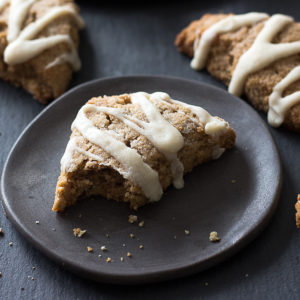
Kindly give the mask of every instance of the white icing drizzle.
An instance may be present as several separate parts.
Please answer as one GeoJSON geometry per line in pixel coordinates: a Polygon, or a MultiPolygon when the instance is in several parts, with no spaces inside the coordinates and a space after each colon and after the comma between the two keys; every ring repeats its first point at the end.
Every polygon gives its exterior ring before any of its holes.
{"type": "Polygon", "coordinates": [[[275,127],[279,127],[283,123],[286,112],[294,105],[300,102],[300,90],[284,97],[282,97],[284,90],[294,82],[300,79],[300,66],[297,66],[288,73],[286,77],[281,80],[274,88],[272,93],[269,98],[269,102],[268,121],[271,125],[275,127]]]}
{"type": "Polygon", "coordinates": [[[223,19],[216,23],[206,30],[202,35],[200,39],[196,39],[194,45],[194,57],[191,62],[191,67],[195,69],[199,70],[205,67],[206,61],[212,44],[218,35],[223,33],[230,32],[234,31],[244,26],[249,26],[254,24],[267,18],[269,16],[264,13],[251,12],[253,13],[249,13],[240,15],[235,15],[229,16],[223,19]]]}
{"type": "Polygon", "coordinates": [[[183,174],[184,168],[177,156],[178,151],[183,147],[184,143],[183,137],[177,129],[166,120],[164,118],[154,104],[149,101],[150,99],[154,101],[161,101],[160,97],[158,97],[156,93],[151,95],[140,92],[131,94],[131,101],[134,105],[138,105],[141,107],[147,118],[148,122],[143,121],[125,114],[123,110],[115,108],[94,106],[96,111],[103,112],[114,116],[122,121],[127,125],[132,128],[151,141],[154,146],[170,161],[173,178],[173,183],[176,188],[182,188],[184,184],[183,179],[183,174]]]}
{"type": "MultiPolygon", "coordinates": [[[[70,63],[74,70],[79,70],[81,65],[75,45],[69,35],[61,34],[57,34],[52,36],[35,39],[32,39],[49,24],[54,21],[59,17],[65,15],[71,15],[76,22],[78,27],[81,28],[84,26],[84,22],[72,6],[68,5],[52,7],[46,14],[39,19],[27,26],[21,31],[21,27],[28,13],[29,7],[37,0],[10,0],[11,4],[8,26],[8,37],[7,37],[9,44],[6,48],[4,54],[4,60],[7,64],[12,65],[22,63],[29,60],[44,51],[60,43],[67,43],[72,50],[55,59],[52,66],[66,61],[70,63]]],[[[49,63],[47,67],[49,68],[49,63]]]]}
{"type": "MultiPolygon", "coordinates": [[[[184,184],[183,179],[183,174],[184,168],[177,156],[178,152],[184,145],[184,140],[180,132],[164,118],[154,103],[162,101],[169,104],[179,104],[188,108],[199,118],[200,122],[204,124],[207,134],[211,135],[216,139],[223,130],[230,128],[228,123],[212,116],[202,108],[190,105],[171,99],[168,94],[160,92],[150,94],[140,92],[131,94],[131,103],[140,107],[147,118],[148,122],[143,121],[127,114],[123,109],[87,104],[82,107],[72,125],[72,129],[76,128],[86,139],[102,148],[120,162],[126,171],[121,174],[126,178],[130,179],[140,186],[147,198],[151,201],[158,201],[162,194],[162,188],[159,179],[158,173],[143,161],[142,157],[136,150],[126,146],[118,137],[117,133],[113,131],[96,127],[86,114],[90,112],[100,112],[114,116],[139,133],[144,136],[170,161],[173,178],[173,183],[176,188],[182,188],[184,184]]],[[[61,161],[62,172],[72,171],[73,167],[73,162],[72,158],[74,151],[79,152],[102,164],[101,158],[94,154],[84,150],[76,145],[76,139],[74,136],[69,142],[61,161]]],[[[217,147],[213,152],[214,159],[218,157],[223,153],[225,149],[217,147]]]]}
{"type": "MultiPolygon", "coordinates": [[[[190,110],[198,119],[198,120],[192,117],[189,118],[198,123],[200,121],[204,126],[204,130],[206,134],[210,136],[217,141],[219,137],[227,131],[230,127],[229,123],[219,118],[211,116],[206,110],[198,106],[190,105],[186,103],[177,100],[171,99],[169,95],[165,93],[161,92],[157,92],[152,94],[152,98],[154,95],[158,97],[168,105],[177,104],[182,106],[190,110]]],[[[212,156],[213,159],[217,159],[225,152],[225,148],[223,148],[216,146],[213,151],[212,156]]]]}
{"type": "MultiPolygon", "coordinates": [[[[101,165],[113,167],[111,165],[107,163],[99,156],[95,154],[85,150],[78,146],[77,145],[76,141],[77,139],[73,137],[69,141],[66,148],[65,152],[61,160],[61,171],[64,172],[71,172],[74,170],[75,164],[73,164],[73,155],[75,151],[80,153],[96,161],[101,165]]],[[[127,172],[121,171],[123,170],[118,169],[117,172],[118,172],[125,177],[124,178],[130,179],[127,172]]]]}
{"type": "Polygon", "coordinates": [[[11,0],[10,8],[10,12],[8,22],[8,26],[7,41],[10,43],[14,41],[18,36],[21,30],[21,28],[30,8],[32,5],[36,0],[11,0]]]}
{"type": "Polygon", "coordinates": [[[279,59],[285,57],[300,53],[300,42],[272,44],[271,42],[275,35],[288,24],[293,22],[293,18],[280,14],[276,14],[266,21],[264,27],[258,35],[250,49],[241,56],[233,74],[229,87],[229,92],[235,95],[240,96],[243,92],[244,85],[247,78],[250,74],[259,70],[269,65],[279,59]]]}
{"type": "MultiPolygon", "coordinates": [[[[239,96],[243,93],[244,86],[248,76],[253,73],[266,67],[279,59],[300,53],[300,41],[285,43],[271,43],[273,38],[287,25],[293,21],[293,18],[280,14],[275,14],[266,21],[263,28],[257,36],[253,44],[240,58],[234,70],[228,89],[230,93],[239,96]]],[[[250,13],[242,15],[229,16],[213,25],[204,32],[200,38],[195,40],[194,47],[194,57],[190,65],[195,69],[201,69],[205,67],[206,62],[210,48],[215,38],[220,34],[233,31],[243,26],[249,26],[265,19],[269,15],[261,13],[250,13]]],[[[281,96],[285,89],[292,83],[300,79],[300,66],[295,68],[283,79],[275,86],[272,93],[269,98],[269,102],[268,121],[272,126],[277,127],[283,123],[286,112],[295,104],[300,102],[300,91],[284,97],[281,96]]],[[[196,107],[197,111],[202,115],[201,108],[196,107]]]]}
{"type": "Polygon", "coordinates": [[[147,198],[151,201],[157,201],[161,198],[162,192],[162,188],[159,179],[158,173],[145,163],[136,150],[130,148],[107,132],[107,130],[97,128],[92,121],[87,118],[86,113],[91,112],[97,112],[98,107],[94,105],[86,104],[80,110],[72,125],[72,129],[76,128],[86,139],[102,148],[118,160],[125,168],[128,172],[128,177],[140,186],[147,198]]]}
{"type": "Polygon", "coordinates": [[[200,122],[204,124],[205,133],[216,139],[222,134],[230,128],[229,123],[216,117],[211,116],[206,110],[202,108],[197,106],[191,105],[175,100],[170,100],[173,102],[183,106],[189,109],[192,113],[196,115],[200,121],[200,122]]]}

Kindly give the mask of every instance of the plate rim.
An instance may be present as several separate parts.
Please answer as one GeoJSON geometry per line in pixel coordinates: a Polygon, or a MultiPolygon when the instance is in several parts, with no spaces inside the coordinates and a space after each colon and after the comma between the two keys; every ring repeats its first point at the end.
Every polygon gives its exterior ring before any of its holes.
{"type": "Polygon", "coordinates": [[[256,110],[245,101],[233,95],[232,96],[252,110],[258,117],[261,125],[269,136],[278,166],[279,172],[277,178],[276,190],[274,192],[275,196],[273,200],[264,211],[258,220],[250,226],[239,240],[221,252],[209,257],[204,261],[200,261],[181,267],[176,267],[168,270],[152,271],[141,274],[126,274],[126,277],[122,274],[102,272],[89,270],[77,265],[73,261],[63,258],[54,252],[44,247],[37,238],[22,226],[20,221],[10,206],[8,196],[6,195],[5,184],[6,173],[8,172],[8,164],[19,142],[35,122],[60,101],[63,101],[65,97],[81,89],[84,89],[91,85],[98,84],[107,81],[130,80],[141,79],[148,80],[155,79],[179,81],[198,85],[206,88],[219,90],[223,93],[227,93],[227,91],[219,87],[200,81],[173,76],[157,75],[130,75],[128,76],[112,76],[94,79],[80,84],[72,88],[48,105],[35,117],[29,123],[22,131],[9,152],[2,171],[1,180],[1,188],[2,204],[5,214],[18,231],[27,240],[47,257],[59,264],[69,271],[74,273],[81,277],[104,283],[110,283],[123,285],[132,284],[140,284],[164,281],[191,275],[200,272],[229,258],[239,251],[252,241],[267,225],[275,211],[279,202],[282,188],[282,165],[277,146],[266,124],[256,110]]]}

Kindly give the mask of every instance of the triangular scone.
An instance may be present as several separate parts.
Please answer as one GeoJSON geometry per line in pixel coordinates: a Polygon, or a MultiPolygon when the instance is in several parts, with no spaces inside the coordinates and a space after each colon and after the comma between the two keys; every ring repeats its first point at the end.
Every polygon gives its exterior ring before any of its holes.
{"type": "Polygon", "coordinates": [[[53,210],[59,212],[76,202],[78,198],[94,195],[101,195],[107,198],[130,203],[131,208],[135,209],[148,203],[158,201],[161,197],[164,190],[172,183],[178,188],[183,188],[183,175],[191,170],[197,165],[219,157],[225,150],[233,147],[235,142],[235,133],[228,123],[217,117],[213,117],[204,109],[171,99],[168,94],[161,92],[150,94],[140,92],[117,96],[93,98],[82,107],[72,125],[72,134],[61,161],[61,174],[58,179],[53,210]]]}
{"type": "Polygon", "coordinates": [[[205,68],[216,78],[222,81],[229,86],[229,92],[238,96],[245,94],[251,103],[258,109],[268,113],[268,122],[276,128],[282,124],[293,131],[300,132],[300,23],[296,23],[291,17],[279,14],[270,16],[264,13],[249,13],[244,15],[206,14],[200,19],[193,22],[177,36],[175,43],[180,51],[193,58],[191,66],[198,70],[205,68]]]}
{"type": "Polygon", "coordinates": [[[61,95],[67,88],[72,76],[72,72],[80,69],[80,62],[77,51],[79,43],[79,37],[78,30],[84,26],[83,21],[78,13],[79,10],[72,0],[0,0],[0,78],[12,83],[17,86],[21,86],[30,93],[40,102],[45,104],[61,95]]]}

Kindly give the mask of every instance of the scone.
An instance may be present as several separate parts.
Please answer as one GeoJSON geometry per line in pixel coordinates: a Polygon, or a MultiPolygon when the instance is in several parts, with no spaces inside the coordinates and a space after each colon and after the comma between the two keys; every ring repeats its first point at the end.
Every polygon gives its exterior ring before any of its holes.
{"type": "Polygon", "coordinates": [[[244,94],[255,107],[268,113],[268,122],[275,127],[282,125],[296,132],[300,132],[300,23],[295,23],[291,17],[279,14],[271,16],[263,13],[250,13],[242,15],[206,14],[199,20],[193,22],[177,36],[175,43],[180,51],[193,58],[191,65],[194,69],[199,70],[206,67],[209,73],[229,86],[229,92],[237,96],[244,94]]]}
{"type": "Polygon", "coordinates": [[[72,72],[80,69],[81,65],[77,51],[79,43],[79,36],[78,32],[84,25],[82,18],[79,15],[79,10],[72,0],[0,0],[0,78],[12,83],[17,86],[21,86],[30,93],[41,103],[46,104],[51,100],[61,95],[67,88],[72,76],[72,72]]]}
{"type": "Polygon", "coordinates": [[[202,163],[219,158],[225,150],[233,147],[235,142],[235,132],[226,121],[217,117],[213,117],[204,109],[171,99],[168,94],[161,92],[150,94],[139,92],[137,93],[92,98],[82,107],[72,125],[72,133],[64,154],[61,160],[61,173],[58,179],[53,210],[60,212],[81,198],[93,195],[101,195],[107,198],[130,203],[130,207],[135,209],[148,203],[159,201],[165,189],[172,183],[177,188],[183,188],[183,175],[202,163]]]}

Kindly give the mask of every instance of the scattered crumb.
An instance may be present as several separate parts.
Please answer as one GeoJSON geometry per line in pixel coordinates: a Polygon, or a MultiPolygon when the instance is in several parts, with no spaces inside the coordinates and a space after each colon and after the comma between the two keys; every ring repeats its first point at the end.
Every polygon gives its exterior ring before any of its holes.
{"type": "Polygon", "coordinates": [[[98,257],[102,257],[101,253],[100,255],[99,253],[98,257]]]}
{"type": "Polygon", "coordinates": [[[38,221],[35,221],[36,224],[40,224],[40,221],[36,220],[38,221]]]}
{"type": "Polygon", "coordinates": [[[2,276],[2,272],[0,272],[0,279],[2,276]]]}
{"type": "Polygon", "coordinates": [[[208,282],[205,282],[205,286],[208,286],[208,282]]]}
{"type": "Polygon", "coordinates": [[[102,245],[100,249],[103,251],[107,251],[107,249],[105,245],[103,245],[103,247],[102,245]]]}
{"type": "Polygon", "coordinates": [[[124,242],[122,246],[125,247],[126,245],[124,242]]]}
{"type": "Polygon", "coordinates": [[[127,254],[127,257],[132,257],[132,255],[129,251],[127,254]]]}
{"type": "Polygon", "coordinates": [[[106,237],[109,238],[111,236],[108,234],[106,234],[106,237]]]}
{"type": "Polygon", "coordinates": [[[87,246],[87,251],[89,252],[93,252],[93,248],[89,246],[87,246]]]}
{"type": "Polygon", "coordinates": [[[32,270],[35,270],[37,268],[34,266],[33,265],[32,270]]]}
{"type": "Polygon", "coordinates": [[[107,264],[108,263],[112,262],[111,258],[109,256],[106,260],[107,264]]]}
{"type": "Polygon", "coordinates": [[[9,246],[12,246],[13,244],[13,242],[9,242],[9,246]]]}
{"type": "Polygon", "coordinates": [[[245,273],[245,277],[248,277],[250,275],[246,274],[245,273]]]}
{"type": "Polygon", "coordinates": [[[56,231],[56,229],[54,228],[52,228],[52,231],[56,231]]]}
{"type": "Polygon", "coordinates": [[[34,280],[34,277],[29,275],[28,274],[28,279],[34,280]]]}
{"type": "Polygon", "coordinates": [[[34,277],[31,277],[31,280],[34,280],[34,277]]]}
{"type": "Polygon", "coordinates": [[[136,215],[129,215],[128,220],[128,222],[132,224],[136,222],[137,222],[138,218],[136,215]]]}
{"type": "Polygon", "coordinates": [[[4,233],[1,227],[0,229],[0,235],[3,235],[4,233]]]}
{"type": "Polygon", "coordinates": [[[132,232],[130,235],[130,238],[134,238],[135,236],[132,232]]]}
{"type": "Polygon", "coordinates": [[[142,249],[145,247],[142,245],[140,245],[139,248],[142,249]]]}
{"type": "Polygon", "coordinates": [[[120,257],[120,261],[123,262],[124,261],[124,257],[120,257]]]}
{"type": "Polygon", "coordinates": [[[142,222],[139,222],[138,226],[140,227],[144,227],[144,221],[140,221],[142,222]]]}
{"type": "Polygon", "coordinates": [[[73,228],[73,232],[74,236],[79,237],[79,238],[83,236],[86,232],[86,230],[82,230],[79,228],[73,228]]]}
{"type": "Polygon", "coordinates": [[[184,230],[185,234],[186,235],[190,235],[190,231],[186,229],[184,230]]]}
{"type": "Polygon", "coordinates": [[[218,242],[222,239],[217,235],[219,234],[215,231],[213,231],[210,233],[209,240],[212,242],[218,242]]]}
{"type": "Polygon", "coordinates": [[[230,183],[235,184],[236,182],[236,180],[234,179],[230,181],[232,182],[230,183]]]}

